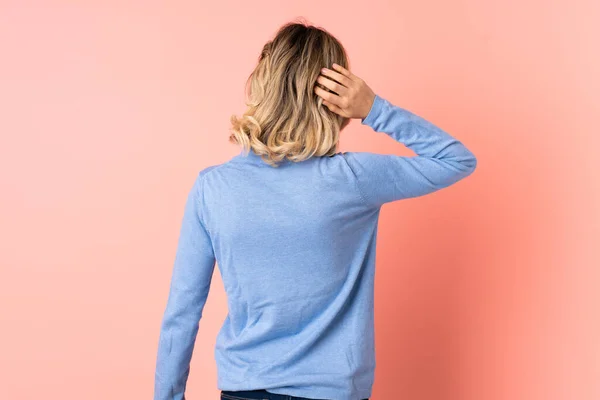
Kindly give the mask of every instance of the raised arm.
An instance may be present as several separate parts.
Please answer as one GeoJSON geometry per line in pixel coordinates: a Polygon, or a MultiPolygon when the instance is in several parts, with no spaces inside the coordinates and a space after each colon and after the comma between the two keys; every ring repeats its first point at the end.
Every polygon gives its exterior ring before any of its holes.
{"type": "Polygon", "coordinates": [[[199,191],[201,190],[201,175],[199,175],[188,195],[183,217],[167,303],[161,325],[155,374],[154,400],[183,400],[190,368],[190,364],[203,309],[208,295],[215,264],[215,259],[210,239],[202,221],[199,191]]]}
{"type": "Polygon", "coordinates": [[[332,111],[347,118],[360,118],[362,124],[369,126],[378,132],[383,132],[414,151],[418,155],[410,157],[362,152],[346,152],[342,153],[354,175],[363,198],[373,207],[379,207],[385,203],[406,198],[421,196],[446,187],[468,176],[475,170],[477,162],[476,157],[460,141],[430,122],[406,109],[397,106],[373,92],[364,81],[341,66],[334,64],[335,71],[324,68],[323,75],[317,78],[317,82],[331,90],[327,91],[315,85],[315,93],[323,98],[323,103],[332,111]]]}
{"type": "Polygon", "coordinates": [[[370,126],[373,130],[384,133],[413,150],[417,156],[403,156],[362,152],[348,152],[342,153],[356,177],[358,185],[367,201],[376,207],[388,202],[425,195],[446,187],[468,176],[475,170],[477,162],[476,157],[460,141],[427,120],[403,108],[394,105],[376,94],[372,106],[366,118],[360,120],[362,124],[370,126]]]}

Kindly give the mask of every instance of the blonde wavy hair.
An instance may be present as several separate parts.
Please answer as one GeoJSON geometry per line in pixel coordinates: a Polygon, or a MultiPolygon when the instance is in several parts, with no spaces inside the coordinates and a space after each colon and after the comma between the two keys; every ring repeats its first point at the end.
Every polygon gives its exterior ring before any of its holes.
{"type": "Polygon", "coordinates": [[[275,167],[285,158],[294,162],[302,161],[314,156],[331,156],[336,153],[340,132],[349,123],[349,119],[338,115],[322,105],[322,98],[314,92],[315,85],[330,91],[325,87],[316,81],[323,66],[332,69],[332,64],[336,63],[349,69],[349,63],[345,50],[339,41],[325,30],[302,22],[290,22],[280,27],[273,39],[265,44],[259,57],[258,64],[246,82],[246,104],[248,108],[241,117],[231,116],[231,131],[229,142],[241,145],[246,155],[251,149],[270,165],[275,167]]]}

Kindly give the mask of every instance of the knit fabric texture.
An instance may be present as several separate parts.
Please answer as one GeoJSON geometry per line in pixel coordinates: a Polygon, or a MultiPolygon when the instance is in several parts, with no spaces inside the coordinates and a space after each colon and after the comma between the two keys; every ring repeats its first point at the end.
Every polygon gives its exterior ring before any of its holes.
{"type": "Polygon", "coordinates": [[[264,389],[273,393],[317,399],[358,400],[371,397],[375,368],[374,305],[375,254],[378,222],[381,206],[386,203],[424,195],[449,186],[470,175],[476,169],[476,157],[461,142],[427,120],[376,95],[368,115],[360,123],[387,135],[416,152],[415,157],[365,152],[339,152],[332,156],[313,157],[301,162],[285,161],[277,168],[268,165],[254,152],[242,152],[223,163],[203,168],[194,180],[185,205],[168,298],[161,325],[155,374],[154,400],[183,400],[190,369],[190,362],[215,266],[219,269],[227,296],[228,313],[217,336],[214,352],[218,375],[217,389],[230,391],[264,389]]]}

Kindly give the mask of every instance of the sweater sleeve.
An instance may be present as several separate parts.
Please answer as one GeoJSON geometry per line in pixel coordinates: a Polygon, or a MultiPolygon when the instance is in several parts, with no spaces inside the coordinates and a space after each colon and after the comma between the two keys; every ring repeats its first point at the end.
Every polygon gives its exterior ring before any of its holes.
{"type": "Polygon", "coordinates": [[[342,153],[353,172],[362,195],[368,203],[374,207],[379,207],[385,203],[402,199],[425,195],[448,186],[468,176],[475,170],[477,162],[476,157],[461,142],[430,122],[406,109],[397,106],[376,94],[375,99],[367,116],[361,120],[361,124],[369,126],[375,131],[385,133],[396,141],[402,143],[415,152],[416,156],[403,156],[371,153],[367,152],[346,152],[342,153]]]}
{"type": "Polygon", "coordinates": [[[201,317],[208,294],[215,263],[213,248],[208,233],[201,220],[200,191],[201,174],[199,175],[189,193],[185,207],[172,274],[168,298],[161,325],[155,373],[154,400],[185,400],[184,394],[190,369],[190,364],[201,317]]]}

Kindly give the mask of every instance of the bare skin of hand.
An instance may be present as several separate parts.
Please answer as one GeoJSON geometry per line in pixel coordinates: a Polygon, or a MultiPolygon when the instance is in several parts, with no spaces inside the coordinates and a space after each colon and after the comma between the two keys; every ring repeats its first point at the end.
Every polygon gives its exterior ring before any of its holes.
{"type": "Polygon", "coordinates": [[[333,92],[329,92],[316,85],[314,90],[316,94],[323,98],[323,104],[333,112],[347,118],[356,118],[363,119],[367,117],[375,98],[375,93],[362,79],[355,75],[345,68],[335,63],[333,65],[334,70],[326,68],[322,68],[321,73],[317,79],[317,82],[333,92]]]}

